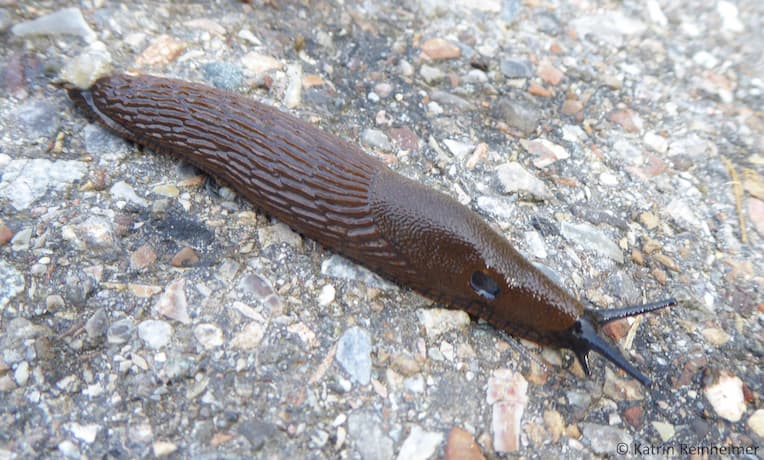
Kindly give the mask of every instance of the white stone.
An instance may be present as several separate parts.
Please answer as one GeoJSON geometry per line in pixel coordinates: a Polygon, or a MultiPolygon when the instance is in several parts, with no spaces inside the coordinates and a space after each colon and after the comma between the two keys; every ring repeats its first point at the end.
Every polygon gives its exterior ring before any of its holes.
{"type": "Polygon", "coordinates": [[[79,36],[89,43],[96,39],[96,35],[85,20],[81,12],[78,8],[66,8],[56,12],[14,25],[11,30],[16,36],[43,35],[74,35],[79,36]]]}
{"type": "Polygon", "coordinates": [[[436,450],[441,444],[443,440],[443,434],[439,432],[427,432],[417,425],[413,425],[410,434],[403,443],[397,457],[398,460],[426,460],[432,457],[436,450]]]}
{"type": "Polygon", "coordinates": [[[2,172],[2,181],[0,181],[0,198],[6,198],[16,210],[24,210],[36,200],[42,197],[51,191],[62,190],[74,182],[83,178],[87,171],[87,163],[71,160],[64,160],[52,161],[45,159],[17,159],[9,162],[2,172]]]}
{"type": "Polygon", "coordinates": [[[706,397],[711,404],[715,412],[721,417],[731,422],[736,422],[740,420],[746,409],[746,406],[743,391],[743,382],[739,377],[732,375],[722,373],[717,382],[705,388],[704,392],[706,397]]]}
{"type": "Polygon", "coordinates": [[[323,286],[318,296],[318,305],[324,307],[329,305],[335,300],[336,290],[332,284],[328,284],[323,286]]]}
{"type": "Polygon", "coordinates": [[[550,198],[551,194],[544,183],[529,172],[521,165],[516,162],[511,162],[500,165],[496,171],[503,193],[508,194],[518,192],[526,193],[538,199],[544,200],[550,198]]]}
{"type": "Polygon", "coordinates": [[[94,442],[98,433],[101,429],[101,425],[95,424],[90,424],[82,425],[78,423],[74,422],[67,426],[74,436],[76,438],[88,444],[90,444],[94,442]]]}
{"type": "Polygon", "coordinates": [[[455,310],[436,308],[430,309],[421,309],[416,312],[419,320],[425,328],[428,338],[433,339],[451,330],[460,329],[468,327],[470,323],[469,315],[465,312],[460,310],[455,310]]]}
{"type": "Polygon", "coordinates": [[[157,349],[161,348],[169,343],[172,335],[172,327],[166,322],[158,320],[146,320],[138,325],[138,335],[150,348],[157,349]]]}

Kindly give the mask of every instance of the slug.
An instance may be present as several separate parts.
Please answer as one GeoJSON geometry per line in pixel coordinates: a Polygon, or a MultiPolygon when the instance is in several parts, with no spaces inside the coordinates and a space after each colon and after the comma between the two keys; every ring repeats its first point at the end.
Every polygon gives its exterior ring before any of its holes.
{"type": "Polygon", "coordinates": [[[589,309],[524,258],[504,237],[492,229],[479,215],[448,196],[402,176],[357,147],[291,115],[239,95],[198,84],[152,76],[119,74],[100,78],[88,90],[66,85],[70,99],[89,117],[117,135],[156,151],[169,153],[224,181],[256,206],[302,234],[401,285],[406,286],[448,307],[461,309],[508,333],[540,343],[572,350],[589,376],[588,353],[594,350],[647,387],[651,381],[626,360],[619,350],[599,335],[602,324],[677,304],[674,299],[616,309],[589,309]]]}

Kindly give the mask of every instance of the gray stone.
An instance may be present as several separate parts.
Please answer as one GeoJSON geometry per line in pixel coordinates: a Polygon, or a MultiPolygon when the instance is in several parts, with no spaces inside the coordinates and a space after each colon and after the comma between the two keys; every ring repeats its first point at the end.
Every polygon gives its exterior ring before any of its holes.
{"type": "Polygon", "coordinates": [[[132,186],[123,181],[119,181],[112,186],[110,190],[112,197],[118,200],[122,200],[142,207],[147,207],[147,201],[136,194],[132,186]]]}
{"type": "Polygon", "coordinates": [[[97,338],[103,335],[107,330],[108,326],[108,316],[103,308],[99,308],[88,320],[85,325],[85,329],[88,335],[92,339],[97,338]]]}
{"type": "Polygon", "coordinates": [[[586,223],[578,224],[572,224],[564,221],[561,225],[561,234],[566,238],[574,243],[581,245],[584,249],[589,250],[601,255],[609,258],[619,263],[623,263],[624,258],[621,249],[613,242],[600,230],[586,223]]]}
{"type": "Polygon", "coordinates": [[[537,109],[534,108],[529,101],[511,100],[507,98],[501,98],[493,105],[493,113],[496,118],[505,122],[510,126],[518,130],[527,135],[534,132],[539,124],[540,114],[537,109]]]}
{"type": "Polygon", "coordinates": [[[646,30],[646,26],[639,20],[627,17],[622,13],[618,11],[612,11],[598,15],[578,17],[569,23],[575,30],[579,37],[593,36],[604,42],[617,47],[621,46],[626,36],[638,35],[642,33],[646,30]]]}
{"type": "Polygon", "coordinates": [[[83,129],[82,134],[87,152],[98,159],[100,165],[111,165],[126,158],[132,150],[129,143],[121,138],[110,133],[98,125],[94,124],[89,124],[83,129]]]}
{"type": "Polygon", "coordinates": [[[507,194],[514,193],[521,193],[539,200],[545,200],[550,198],[551,194],[544,183],[529,172],[520,164],[516,162],[511,162],[499,166],[496,171],[502,192],[507,194]]]}
{"type": "Polygon", "coordinates": [[[384,433],[380,419],[372,413],[368,412],[353,412],[348,418],[348,432],[351,440],[360,453],[363,460],[388,460],[393,458],[393,441],[384,433]]]}
{"type": "Polygon", "coordinates": [[[24,138],[38,139],[39,138],[48,138],[54,135],[59,128],[60,124],[60,109],[50,102],[46,101],[32,101],[21,106],[13,113],[12,117],[15,122],[11,127],[12,131],[19,130],[24,134],[24,138]]]}
{"type": "Polygon", "coordinates": [[[83,178],[87,171],[87,164],[79,161],[65,160],[52,161],[45,159],[19,159],[11,161],[5,168],[0,183],[0,198],[8,199],[13,207],[17,210],[22,210],[27,208],[36,200],[50,192],[64,189],[72,183],[83,178]]]}
{"type": "Polygon", "coordinates": [[[5,9],[0,9],[0,32],[5,32],[10,26],[12,22],[12,19],[10,13],[5,9]]]}
{"type": "Polygon", "coordinates": [[[49,35],[53,36],[62,35],[74,35],[79,36],[88,42],[94,41],[97,37],[95,33],[84,19],[81,12],[78,8],[66,8],[41,17],[14,25],[11,30],[16,36],[45,35],[49,35]]]}
{"type": "Polygon", "coordinates": [[[321,270],[322,274],[329,277],[360,282],[368,286],[385,290],[395,289],[395,285],[390,283],[368,270],[338,255],[334,254],[327,259],[322,263],[321,270]]]}
{"type": "Polygon", "coordinates": [[[398,460],[426,460],[432,457],[436,450],[443,441],[443,434],[439,432],[430,432],[423,430],[419,425],[413,425],[410,434],[403,443],[397,457],[398,460]]]}
{"type": "Polygon", "coordinates": [[[362,143],[370,147],[387,152],[391,152],[393,150],[393,146],[388,136],[382,131],[375,129],[365,129],[361,135],[361,139],[362,143]]]}
{"type": "Polygon", "coordinates": [[[515,206],[509,199],[489,196],[479,196],[476,201],[478,208],[492,215],[504,220],[509,221],[516,217],[515,206]]]}
{"type": "Polygon", "coordinates": [[[613,455],[620,444],[625,444],[630,447],[633,439],[626,430],[620,429],[610,426],[591,423],[583,423],[583,439],[592,449],[596,454],[603,455],[613,455]]]}
{"type": "Polygon", "coordinates": [[[253,451],[257,451],[263,448],[266,441],[276,433],[276,426],[270,423],[264,422],[257,420],[250,420],[242,422],[238,425],[237,430],[238,433],[248,440],[253,451]]]}
{"type": "Polygon", "coordinates": [[[269,280],[258,274],[246,274],[239,280],[238,287],[242,293],[253,296],[257,300],[262,300],[275,293],[269,280]]]}
{"type": "Polygon", "coordinates": [[[424,63],[420,69],[420,74],[424,81],[428,84],[433,85],[441,81],[445,76],[444,72],[438,68],[425,64],[424,63]]]}
{"type": "Polygon", "coordinates": [[[128,341],[132,333],[134,326],[133,321],[126,318],[113,322],[107,331],[107,341],[111,344],[122,344],[128,341]]]}
{"type": "Polygon", "coordinates": [[[349,329],[343,334],[338,343],[336,358],[345,371],[350,375],[351,379],[363,385],[367,385],[370,381],[372,364],[371,357],[371,339],[369,334],[366,330],[356,326],[349,329]]]}
{"type": "Polygon", "coordinates": [[[223,62],[213,62],[203,65],[201,69],[205,78],[214,86],[221,89],[231,90],[235,90],[242,86],[244,75],[242,69],[232,64],[223,62]]]}
{"type": "Polygon", "coordinates": [[[500,63],[500,71],[508,78],[528,78],[533,76],[533,71],[532,64],[527,59],[515,59],[509,58],[507,59],[503,59],[500,63]]]}
{"type": "Polygon", "coordinates": [[[138,335],[150,348],[159,349],[163,347],[169,343],[172,336],[172,328],[170,324],[164,321],[156,320],[146,320],[138,325],[138,335]]]}

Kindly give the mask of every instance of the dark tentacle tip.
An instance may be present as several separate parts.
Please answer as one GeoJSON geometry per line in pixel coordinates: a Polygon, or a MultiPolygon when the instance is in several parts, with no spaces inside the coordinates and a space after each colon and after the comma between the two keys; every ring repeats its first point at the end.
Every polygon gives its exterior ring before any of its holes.
{"type": "Polygon", "coordinates": [[[595,351],[606,358],[629,375],[637,380],[643,385],[647,387],[651,386],[651,380],[634,367],[621,353],[616,347],[606,341],[599,333],[600,328],[604,325],[615,320],[648,312],[676,305],[676,299],[671,298],[647,304],[606,310],[594,309],[586,309],[584,313],[568,331],[568,346],[576,355],[586,375],[590,375],[590,369],[588,363],[588,351],[595,351]]]}

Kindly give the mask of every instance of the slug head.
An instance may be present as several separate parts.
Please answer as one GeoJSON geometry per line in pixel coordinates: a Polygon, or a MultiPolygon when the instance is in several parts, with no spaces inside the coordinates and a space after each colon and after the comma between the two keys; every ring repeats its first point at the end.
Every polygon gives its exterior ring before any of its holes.
{"type": "Polygon", "coordinates": [[[611,321],[673,305],[675,301],[671,299],[653,304],[612,310],[585,309],[582,303],[527,260],[510,245],[506,238],[495,231],[476,214],[451,198],[385,169],[376,175],[370,187],[369,200],[372,219],[384,244],[374,252],[381,254],[378,263],[366,256],[366,263],[377,271],[398,282],[453,308],[459,308],[512,335],[544,344],[573,349],[588,375],[588,351],[598,352],[643,384],[648,385],[649,379],[636,370],[617,349],[599,335],[600,327],[611,321]]]}
{"type": "Polygon", "coordinates": [[[584,313],[561,338],[564,346],[574,351],[586,374],[591,375],[588,363],[588,351],[594,351],[602,355],[622,370],[645,386],[651,386],[651,380],[640,372],[612,345],[606,341],[599,333],[600,328],[610,322],[623,318],[637,315],[676,305],[675,299],[671,298],[652,303],[607,310],[593,309],[585,309],[584,313]]]}

